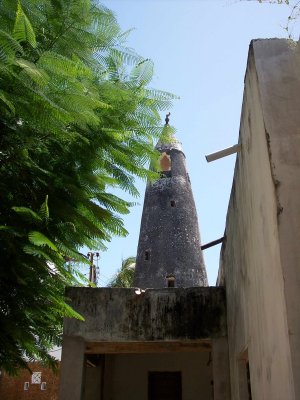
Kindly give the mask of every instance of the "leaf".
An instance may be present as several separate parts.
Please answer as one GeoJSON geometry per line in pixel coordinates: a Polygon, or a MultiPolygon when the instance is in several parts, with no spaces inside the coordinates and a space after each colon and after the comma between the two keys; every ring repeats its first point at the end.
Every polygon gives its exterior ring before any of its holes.
{"type": "Polygon", "coordinates": [[[21,6],[20,1],[18,1],[17,11],[16,16],[15,23],[13,31],[13,37],[17,40],[21,42],[26,41],[31,44],[31,45],[34,49],[36,46],[36,39],[34,31],[32,26],[28,18],[24,12],[21,6]]]}
{"type": "Polygon", "coordinates": [[[14,207],[16,206],[12,207],[13,210],[23,217],[24,217],[34,222],[40,223],[42,220],[38,214],[32,210],[26,207],[14,207]]]}
{"type": "Polygon", "coordinates": [[[53,242],[40,232],[36,231],[30,231],[28,235],[29,241],[33,244],[37,246],[47,246],[51,249],[57,252],[58,250],[56,246],[53,242]]]}
{"type": "MultiPolygon", "coordinates": [[[[160,110],[169,109],[173,95],[147,87],[153,72],[152,63],[125,45],[127,33],[123,34],[112,12],[94,0],[1,0],[0,5],[1,28],[0,33],[0,123],[1,127],[0,172],[1,260],[5,268],[0,269],[0,306],[2,314],[0,334],[0,364],[2,369],[12,373],[32,359],[40,359],[48,364],[54,365],[46,350],[61,336],[63,316],[78,317],[65,303],[64,292],[65,286],[84,285],[77,262],[84,261],[79,249],[100,250],[115,235],[126,235],[121,215],[128,212],[131,203],[120,189],[137,196],[136,177],[148,178],[153,175],[148,169],[148,163],[154,155],[153,144],[161,132],[160,110]],[[112,186],[120,193],[120,199],[109,193],[112,186]],[[66,256],[73,260],[66,264],[66,256]],[[23,279],[28,285],[21,285],[23,279]]],[[[123,268],[122,273],[126,285],[130,285],[133,268],[123,268]]]]}
{"type": "Polygon", "coordinates": [[[85,66],[81,61],[73,60],[69,58],[51,51],[47,51],[42,54],[37,64],[41,66],[50,73],[59,75],[61,77],[65,76],[67,78],[82,76],[87,78],[92,76],[90,69],[85,66]]]}
{"type": "Polygon", "coordinates": [[[8,226],[0,225],[0,232],[1,230],[4,231],[11,231],[9,230],[14,229],[10,226],[8,226]]]}
{"type": "Polygon", "coordinates": [[[111,287],[123,287],[128,288],[133,286],[134,273],[135,273],[136,258],[134,257],[129,257],[122,261],[122,265],[121,268],[109,283],[108,286],[111,287]]]}
{"type": "Polygon", "coordinates": [[[22,68],[24,73],[29,77],[36,83],[41,86],[42,86],[46,85],[49,80],[49,76],[42,69],[38,69],[35,64],[31,62],[21,58],[17,58],[15,62],[15,64],[22,68]]]}
{"type": "Polygon", "coordinates": [[[15,58],[15,54],[18,52],[21,56],[23,53],[23,49],[19,42],[14,39],[10,34],[10,33],[4,31],[4,30],[0,29],[0,60],[4,63],[8,63],[15,58]]]}
{"type": "Polygon", "coordinates": [[[30,245],[26,245],[23,247],[23,251],[27,254],[32,255],[37,257],[41,257],[49,261],[53,261],[51,257],[45,252],[34,246],[30,245]]]}
{"type": "Polygon", "coordinates": [[[153,76],[153,63],[150,59],[145,59],[137,64],[133,69],[131,72],[130,77],[130,84],[133,85],[133,84],[138,86],[141,85],[145,85],[149,83],[153,76]]]}
{"type": "Polygon", "coordinates": [[[15,108],[12,102],[7,99],[3,91],[0,90],[0,100],[2,100],[2,101],[8,108],[11,112],[13,114],[15,114],[15,108]]]}
{"type": "Polygon", "coordinates": [[[55,297],[51,297],[51,301],[55,304],[59,306],[59,308],[61,311],[61,315],[64,316],[71,318],[75,318],[81,321],[83,321],[85,320],[83,316],[82,316],[77,312],[73,309],[66,303],[62,300],[60,300],[55,297]]]}
{"type": "Polygon", "coordinates": [[[39,215],[43,220],[47,220],[49,219],[49,215],[48,200],[48,196],[47,194],[44,202],[41,206],[39,211],[39,215]]]}

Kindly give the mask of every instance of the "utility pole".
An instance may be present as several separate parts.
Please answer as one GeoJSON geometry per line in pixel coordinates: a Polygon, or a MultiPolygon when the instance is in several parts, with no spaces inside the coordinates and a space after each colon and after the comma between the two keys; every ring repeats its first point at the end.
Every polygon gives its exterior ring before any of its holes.
{"type": "Polygon", "coordinates": [[[89,276],[89,281],[91,282],[89,285],[90,287],[92,282],[92,284],[97,284],[97,276],[98,264],[98,260],[100,256],[100,253],[98,252],[88,252],[87,255],[88,258],[90,263],[89,276]],[[97,266],[97,268],[94,263],[94,258],[96,258],[97,266]]]}

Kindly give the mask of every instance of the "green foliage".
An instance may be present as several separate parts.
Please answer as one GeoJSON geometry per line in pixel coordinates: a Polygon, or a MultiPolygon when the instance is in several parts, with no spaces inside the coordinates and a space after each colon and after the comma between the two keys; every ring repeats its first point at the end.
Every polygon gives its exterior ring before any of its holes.
{"type": "Polygon", "coordinates": [[[119,287],[128,288],[133,287],[133,282],[135,270],[136,257],[129,257],[122,261],[122,265],[120,270],[119,270],[115,276],[108,285],[110,287],[119,287]]]}
{"type": "MultiPolygon", "coordinates": [[[[179,142],[175,136],[176,130],[173,126],[167,125],[165,125],[162,130],[159,138],[158,143],[162,143],[166,144],[179,142]]],[[[153,176],[151,176],[151,180],[159,179],[160,177],[160,173],[161,169],[160,162],[161,154],[159,153],[158,152],[157,156],[152,158],[151,161],[149,168],[153,172],[153,176]]]]}
{"type": "Polygon", "coordinates": [[[289,39],[299,40],[297,39],[299,38],[295,38],[295,35],[293,31],[296,23],[298,22],[300,15],[300,1],[298,0],[240,0],[243,1],[255,1],[261,3],[266,3],[287,6],[289,10],[289,14],[284,25],[282,27],[286,32],[287,34],[289,39]]]}
{"type": "Polygon", "coordinates": [[[26,366],[26,361],[36,357],[50,364],[54,362],[48,354],[48,349],[59,342],[63,316],[79,317],[64,301],[64,289],[66,285],[77,285],[77,270],[65,263],[66,258],[83,261],[79,249],[84,246],[90,249],[104,248],[113,235],[126,235],[120,214],[128,214],[131,204],[111,194],[108,188],[116,187],[138,196],[133,180],[136,176],[146,179],[152,178],[147,166],[156,153],[153,149],[153,138],[161,132],[159,112],[168,109],[174,95],[147,87],[154,71],[151,60],[144,59],[126,46],[128,32],[122,33],[112,12],[93,0],[3,0],[0,4],[0,241],[0,366],[13,374],[19,366],[26,366]]]}
{"type": "Polygon", "coordinates": [[[13,31],[13,38],[21,42],[23,42],[21,41],[28,42],[34,49],[36,46],[36,39],[34,31],[32,26],[29,20],[23,10],[21,6],[20,2],[18,2],[16,15],[14,28],[13,31]]]}
{"type": "Polygon", "coordinates": [[[160,143],[164,143],[166,144],[170,143],[174,143],[178,141],[175,136],[174,137],[176,131],[173,127],[169,125],[165,125],[160,136],[159,141],[160,143]]]}

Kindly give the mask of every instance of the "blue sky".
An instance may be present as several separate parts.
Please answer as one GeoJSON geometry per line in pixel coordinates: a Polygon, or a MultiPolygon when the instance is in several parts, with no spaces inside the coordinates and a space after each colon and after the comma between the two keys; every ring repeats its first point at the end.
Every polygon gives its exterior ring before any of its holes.
{"type": "MultiPolygon", "coordinates": [[[[259,38],[287,37],[284,27],[290,10],[286,5],[262,4],[255,1],[201,0],[108,0],[101,2],[114,11],[123,30],[135,28],[129,37],[128,44],[144,57],[154,60],[155,72],[152,87],[169,91],[180,96],[171,110],[170,124],[177,128],[177,138],[181,141],[185,152],[198,214],[201,237],[204,244],[223,236],[228,202],[232,183],[235,155],[207,164],[204,155],[234,145],[238,139],[244,77],[247,60],[248,48],[251,40],[259,38]]],[[[100,267],[100,286],[104,286],[120,266],[122,259],[136,254],[145,185],[142,181],[137,184],[141,193],[139,203],[124,220],[129,234],[126,238],[115,238],[109,243],[107,252],[101,254],[100,267]]],[[[205,250],[204,254],[210,285],[215,284],[218,269],[220,246],[205,250]]],[[[298,32],[294,30],[294,37],[299,36],[298,32]]]]}

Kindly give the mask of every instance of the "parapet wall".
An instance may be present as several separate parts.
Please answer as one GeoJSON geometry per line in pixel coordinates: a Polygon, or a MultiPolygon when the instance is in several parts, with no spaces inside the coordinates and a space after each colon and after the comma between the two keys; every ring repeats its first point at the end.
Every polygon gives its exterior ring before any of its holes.
{"type": "Polygon", "coordinates": [[[211,287],[195,287],[193,288],[182,288],[148,289],[140,294],[136,294],[135,289],[99,288],[68,288],[66,294],[72,307],[85,318],[84,322],[73,319],[65,319],[64,326],[64,335],[81,337],[88,342],[127,342],[162,341],[180,341],[205,339],[226,336],[226,318],[225,293],[223,288],[211,287]]]}

